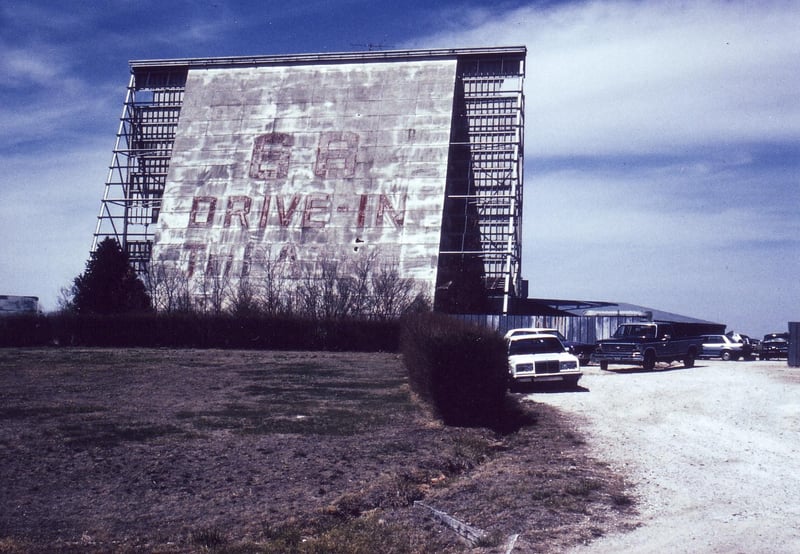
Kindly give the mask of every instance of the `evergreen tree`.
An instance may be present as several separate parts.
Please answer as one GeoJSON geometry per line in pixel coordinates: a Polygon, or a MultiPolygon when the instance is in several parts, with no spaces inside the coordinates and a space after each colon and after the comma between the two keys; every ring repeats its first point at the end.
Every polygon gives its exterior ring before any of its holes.
{"type": "Polygon", "coordinates": [[[74,310],[78,313],[113,314],[140,311],[150,310],[150,300],[144,285],[130,265],[128,256],[113,238],[108,237],[100,243],[87,262],[84,273],[75,278],[72,289],[74,310]]]}

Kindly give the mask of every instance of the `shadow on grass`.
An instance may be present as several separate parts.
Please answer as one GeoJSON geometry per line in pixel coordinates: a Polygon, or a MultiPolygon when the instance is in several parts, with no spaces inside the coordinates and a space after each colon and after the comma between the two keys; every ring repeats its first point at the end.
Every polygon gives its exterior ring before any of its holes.
{"type": "Polygon", "coordinates": [[[530,407],[521,402],[519,397],[507,394],[505,398],[501,414],[490,428],[495,432],[501,435],[509,435],[517,432],[523,428],[533,426],[537,424],[539,419],[536,413],[530,409],[530,407]]]}

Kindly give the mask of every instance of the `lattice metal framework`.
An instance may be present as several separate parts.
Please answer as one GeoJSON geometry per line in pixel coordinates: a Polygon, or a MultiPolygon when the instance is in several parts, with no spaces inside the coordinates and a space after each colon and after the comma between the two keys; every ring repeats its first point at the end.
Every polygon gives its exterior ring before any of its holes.
{"type": "Polygon", "coordinates": [[[178,68],[159,71],[133,72],[130,79],[117,134],[93,241],[92,252],[96,249],[99,239],[112,235],[126,251],[135,269],[140,274],[146,271],[152,249],[154,228],[157,222],[182,103],[187,70],[178,68]]]}
{"type": "Polygon", "coordinates": [[[504,313],[508,312],[509,300],[519,289],[521,242],[524,107],[523,84],[524,67],[522,61],[515,63],[518,73],[505,76],[463,75],[471,149],[472,193],[478,209],[481,240],[488,290],[502,292],[504,313]]]}
{"type": "Polygon", "coordinates": [[[502,299],[502,313],[508,313],[511,298],[522,295],[521,267],[524,131],[524,53],[516,52],[501,58],[473,59],[461,64],[459,74],[463,91],[463,117],[468,139],[469,166],[465,189],[460,187],[451,190],[449,199],[463,202],[464,211],[461,247],[454,250],[443,250],[442,255],[478,256],[483,262],[483,282],[489,297],[502,299]],[[469,242],[470,228],[476,228],[480,239],[469,242]]]}

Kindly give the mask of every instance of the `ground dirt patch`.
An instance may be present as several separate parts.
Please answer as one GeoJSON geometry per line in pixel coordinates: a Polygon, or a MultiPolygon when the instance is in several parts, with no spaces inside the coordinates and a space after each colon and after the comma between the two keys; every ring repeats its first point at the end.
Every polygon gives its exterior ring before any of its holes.
{"type": "Polygon", "coordinates": [[[55,349],[0,349],[0,552],[72,551],[79,552],[378,552],[505,552],[515,534],[514,552],[556,552],[630,525],[636,515],[625,483],[606,465],[590,456],[581,433],[556,409],[536,402],[517,403],[512,395],[507,430],[444,427],[409,395],[404,369],[398,355],[207,350],[55,349]],[[420,501],[486,533],[476,548],[468,545],[413,502],[420,501]]]}
{"type": "Polygon", "coordinates": [[[602,371],[596,367],[587,367],[581,385],[592,392],[578,396],[559,393],[535,395],[536,402],[546,403],[582,419],[589,443],[597,454],[624,474],[641,496],[638,506],[640,526],[625,534],[609,534],[587,546],[575,547],[574,554],[657,554],[678,552],[688,554],[795,554],[800,551],[800,530],[796,524],[800,515],[800,478],[796,472],[800,447],[800,379],[797,368],[788,367],[786,360],[754,361],[699,360],[693,368],[660,365],[655,371],[630,371],[623,368],[602,371]]]}

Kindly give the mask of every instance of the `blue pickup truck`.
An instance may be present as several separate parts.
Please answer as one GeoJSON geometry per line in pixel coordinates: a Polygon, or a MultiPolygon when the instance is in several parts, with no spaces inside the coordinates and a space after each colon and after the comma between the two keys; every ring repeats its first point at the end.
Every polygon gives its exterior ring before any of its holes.
{"type": "Polygon", "coordinates": [[[665,322],[644,322],[642,323],[627,323],[619,326],[611,338],[598,341],[591,357],[592,361],[599,364],[602,370],[607,370],[610,364],[637,365],[651,371],[657,362],[671,363],[678,360],[682,360],[685,368],[693,367],[695,360],[702,350],[702,336],[690,336],[679,326],[665,322]]]}

